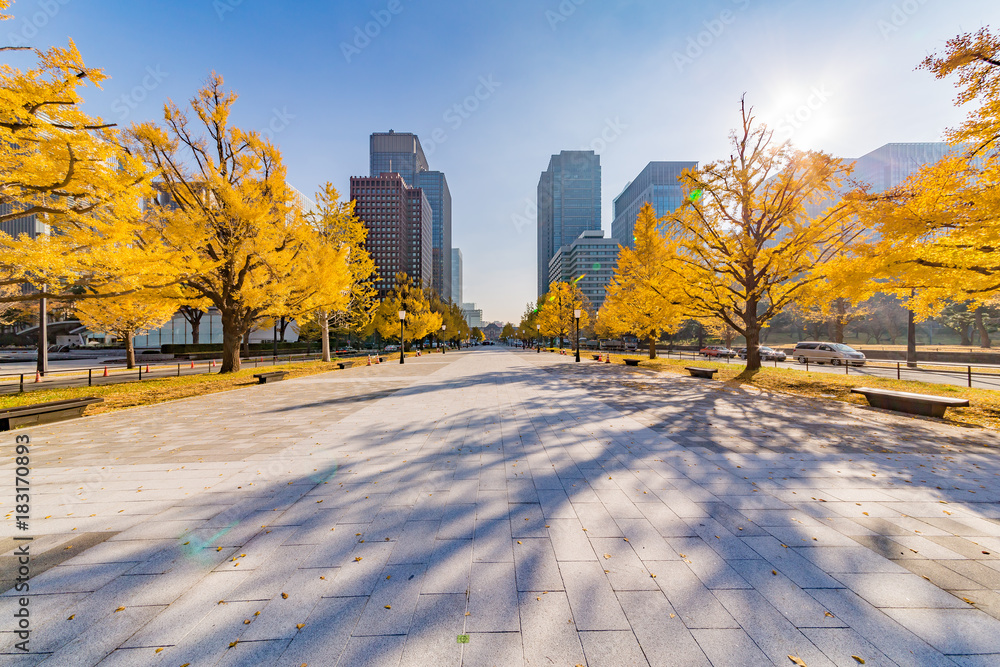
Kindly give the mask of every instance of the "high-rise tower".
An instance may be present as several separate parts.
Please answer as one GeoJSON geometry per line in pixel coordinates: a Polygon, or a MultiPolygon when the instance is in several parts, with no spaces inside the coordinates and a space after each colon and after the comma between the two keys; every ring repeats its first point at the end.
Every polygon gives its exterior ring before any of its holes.
{"type": "Polygon", "coordinates": [[[600,158],[593,150],[583,151],[563,151],[556,155],[552,155],[547,170],[541,174],[538,185],[537,198],[537,274],[538,296],[544,295],[548,291],[549,261],[562,246],[569,244],[587,230],[601,230],[601,175],[600,158]]]}

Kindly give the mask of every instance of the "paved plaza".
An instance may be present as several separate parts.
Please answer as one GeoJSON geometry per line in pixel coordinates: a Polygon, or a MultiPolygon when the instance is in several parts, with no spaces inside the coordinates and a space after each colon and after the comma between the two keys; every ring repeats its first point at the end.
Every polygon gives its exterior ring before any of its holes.
{"type": "Polygon", "coordinates": [[[554,355],[493,349],[449,354],[334,372],[4,434],[0,588],[0,665],[108,665],[468,666],[793,665],[790,655],[809,665],[910,665],[1000,665],[1000,498],[997,434],[851,406],[762,393],[753,389],[554,355]],[[13,436],[31,436],[31,653],[17,652],[14,620],[16,563],[13,436]]]}

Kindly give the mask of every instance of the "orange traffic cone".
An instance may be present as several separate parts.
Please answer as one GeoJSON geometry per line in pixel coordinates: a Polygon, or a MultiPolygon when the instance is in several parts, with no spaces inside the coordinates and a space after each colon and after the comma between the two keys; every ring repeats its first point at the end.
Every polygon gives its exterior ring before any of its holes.
{"type": "Polygon", "coordinates": [[[371,366],[372,364],[370,355],[368,355],[367,362],[367,366],[371,366]]]}
{"type": "Polygon", "coordinates": [[[215,367],[215,363],[214,359],[210,361],[212,362],[211,363],[210,367],[213,368],[215,367]]]}
{"type": "Polygon", "coordinates": [[[40,372],[38,371],[36,371],[35,383],[37,383],[41,381],[40,372]]]}
{"type": "Polygon", "coordinates": [[[611,364],[610,357],[610,353],[607,353],[605,356],[605,363],[611,364]]]}
{"type": "Polygon", "coordinates": [[[103,377],[108,377],[109,375],[107,366],[105,366],[104,369],[103,377]]]}
{"type": "Polygon", "coordinates": [[[146,366],[146,373],[148,374],[150,372],[148,363],[146,366]]]}

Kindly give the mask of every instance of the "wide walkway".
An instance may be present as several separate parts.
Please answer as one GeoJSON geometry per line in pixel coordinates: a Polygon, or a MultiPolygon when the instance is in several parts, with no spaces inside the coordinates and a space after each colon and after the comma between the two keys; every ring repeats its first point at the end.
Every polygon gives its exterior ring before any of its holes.
{"type": "Polygon", "coordinates": [[[904,665],[1000,665],[1000,489],[997,484],[998,436],[844,405],[765,395],[724,385],[547,354],[480,350],[354,369],[3,434],[0,558],[0,665],[239,665],[340,666],[553,665],[790,665],[792,655],[809,665],[904,665]],[[32,496],[31,541],[31,654],[15,651],[15,576],[13,435],[31,436],[32,496]]]}

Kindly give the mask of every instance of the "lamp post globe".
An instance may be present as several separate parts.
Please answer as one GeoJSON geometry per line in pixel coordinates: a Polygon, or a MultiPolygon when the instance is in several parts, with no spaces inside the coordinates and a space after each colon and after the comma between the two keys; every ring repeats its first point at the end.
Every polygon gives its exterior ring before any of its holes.
{"type": "Polygon", "coordinates": [[[446,344],[444,334],[447,328],[447,325],[442,325],[441,329],[442,333],[441,340],[441,350],[442,354],[446,354],[445,353],[446,344]]]}

